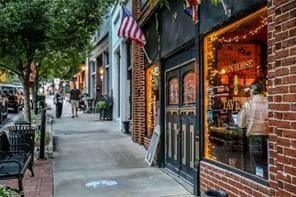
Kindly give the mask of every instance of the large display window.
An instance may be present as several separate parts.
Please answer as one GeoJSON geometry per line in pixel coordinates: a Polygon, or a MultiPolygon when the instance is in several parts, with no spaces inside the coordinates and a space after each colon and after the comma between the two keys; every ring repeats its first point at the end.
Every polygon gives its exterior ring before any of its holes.
{"type": "Polygon", "coordinates": [[[267,142],[268,138],[267,113],[266,85],[267,31],[267,25],[266,8],[264,8],[224,28],[210,34],[204,38],[204,60],[205,92],[204,96],[205,104],[205,157],[241,170],[246,171],[260,177],[267,178],[267,142]]]}
{"type": "Polygon", "coordinates": [[[156,64],[146,69],[146,120],[146,136],[150,138],[152,136],[154,128],[159,124],[159,73],[159,68],[158,64],[156,64]]]}

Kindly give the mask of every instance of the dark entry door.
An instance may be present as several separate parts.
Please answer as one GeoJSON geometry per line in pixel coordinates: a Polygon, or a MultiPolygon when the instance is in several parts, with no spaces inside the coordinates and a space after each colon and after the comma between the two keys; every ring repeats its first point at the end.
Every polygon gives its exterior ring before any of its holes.
{"type": "Polygon", "coordinates": [[[196,156],[194,155],[198,155],[198,133],[196,127],[196,76],[194,68],[194,62],[190,63],[172,70],[166,71],[166,147],[166,166],[178,174],[191,182],[193,182],[195,162],[196,156]]]}

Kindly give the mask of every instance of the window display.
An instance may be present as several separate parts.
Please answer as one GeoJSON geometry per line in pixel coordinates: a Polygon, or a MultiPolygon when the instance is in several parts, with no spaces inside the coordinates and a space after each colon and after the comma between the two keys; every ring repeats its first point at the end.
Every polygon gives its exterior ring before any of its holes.
{"type": "Polygon", "coordinates": [[[205,57],[205,98],[205,157],[257,175],[257,176],[267,178],[267,138],[268,134],[267,119],[267,102],[265,90],[266,88],[266,61],[267,53],[266,49],[267,29],[266,9],[263,9],[231,25],[209,35],[204,39],[205,57]]]}
{"type": "Polygon", "coordinates": [[[148,68],[147,67],[146,74],[146,98],[147,102],[146,111],[146,121],[147,119],[146,125],[147,137],[151,137],[153,133],[154,128],[160,123],[158,123],[159,117],[159,69],[158,65],[155,65],[148,68]]]}

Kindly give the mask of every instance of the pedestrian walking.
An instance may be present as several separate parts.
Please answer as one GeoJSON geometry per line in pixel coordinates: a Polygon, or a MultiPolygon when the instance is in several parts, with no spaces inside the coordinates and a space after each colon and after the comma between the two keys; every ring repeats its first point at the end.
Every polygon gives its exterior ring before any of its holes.
{"type": "Polygon", "coordinates": [[[53,101],[56,106],[56,118],[60,118],[62,114],[63,102],[63,95],[62,97],[61,92],[59,88],[58,91],[57,89],[54,95],[54,101],[53,101]]]}
{"type": "Polygon", "coordinates": [[[238,125],[242,128],[246,128],[246,135],[249,139],[248,138],[249,144],[249,150],[252,167],[253,172],[257,175],[267,178],[267,157],[268,153],[267,149],[268,139],[268,101],[264,94],[264,86],[262,82],[256,81],[249,87],[245,90],[250,92],[251,99],[244,104],[242,108],[238,114],[238,125]]]}
{"type": "Polygon", "coordinates": [[[74,116],[78,117],[78,113],[77,115],[78,111],[80,98],[80,90],[76,88],[76,84],[74,82],[74,87],[70,92],[70,99],[72,110],[72,118],[76,117],[74,116]]]}

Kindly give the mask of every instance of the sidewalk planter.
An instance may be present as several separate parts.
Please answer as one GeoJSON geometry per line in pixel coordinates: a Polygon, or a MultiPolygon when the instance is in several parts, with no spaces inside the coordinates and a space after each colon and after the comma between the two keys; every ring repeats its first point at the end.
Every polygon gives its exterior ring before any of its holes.
{"type": "Polygon", "coordinates": [[[212,189],[214,190],[209,190],[205,191],[204,195],[202,196],[207,197],[228,197],[228,196],[224,191],[218,190],[216,190],[212,189]]]}
{"type": "Polygon", "coordinates": [[[96,106],[97,111],[99,111],[100,115],[100,120],[112,120],[113,116],[113,101],[112,97],[108,96],[109,95],[104,95],[97,101],[96,106]]]}
{"type": "Polygon", "coordinates": [[[99,110],[100,116],[100,120],[112,120],[112,115],[113,111],[112,113],[112,108],[108,109],[105,109],[99,110]]]}
{"type": "Polygon", "coordinates": [[[129,134],[130,133],[129,130],[129,125],[130,121],[122,121],[124,128],[124,133],[129,134]]]}

